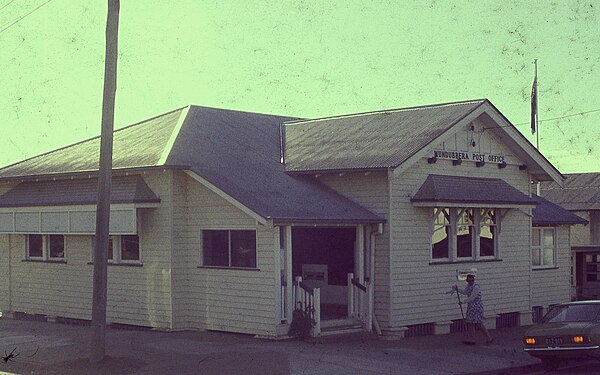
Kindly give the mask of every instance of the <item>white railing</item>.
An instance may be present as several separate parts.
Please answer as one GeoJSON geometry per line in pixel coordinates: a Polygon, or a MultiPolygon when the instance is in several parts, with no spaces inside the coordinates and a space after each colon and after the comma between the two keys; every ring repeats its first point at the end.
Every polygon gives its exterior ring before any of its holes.
{"type": "Polygon", "coordinates": [[[293,286],[293,293],[294,309],[302,309],[311,319],[313,323],[312,336],[319,336],[321,332],[320,305],[320,288],[312,288],[302,282],[302,277],[297,276],[293,286]]]}
{"type": "Polygon", "coordinates": [[[361,284],[358,278],[355,278],[353,273],[347,274],[348,292],[348,317],[356,319],[362,322],[365,327],[370,331],[371,324],[370,319],[370,314],[368,314],[368,286],[361,284]]]}

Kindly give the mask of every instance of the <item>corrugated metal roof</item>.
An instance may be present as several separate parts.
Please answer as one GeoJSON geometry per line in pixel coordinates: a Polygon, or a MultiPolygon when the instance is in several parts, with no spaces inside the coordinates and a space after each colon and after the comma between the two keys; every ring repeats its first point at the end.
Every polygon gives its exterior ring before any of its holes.
{"type": "Polygon", "coordinates": [[[293,118],[192,106],[167,159],[167,164],[178,165],[189,165],[190,169],[224,191],[249,208],[266,218],[291,221],[348,222],[385,222],[383,218],[346,198],[312,178],[293,177],[285,174],[285,168],[280,162],[280,124],[293,118]]]}
{"type": "Polygon", "coordinates": [[[401,109],[294,122],[285,125],[285,161],[288,172],[366,169],[394,167],[398,166],[439,136],[482,104],[485,100],[470,101],[401,109]]]}
{"type": "MultiPolygon", "coordinates": [[[[124,169],[157,166],[159,161],[183,109],[179,109],[115,131],[113,142],[113,169],[124,169]]],[[[93,171],[97,171],[99,164],[100,136],[68,146],[16,163],[0,169],[0,179],[13,177],[70,173],[93,171]]]]}
{"type": "MultiPolygon", "coordinates": [[[[61,205],[89,205],[97,203],[97,196],[98,180],[94,178],[82,179],[47,181],[29,181],[21,183],[0,197],[0,207],[56,206],[61,205]]],[[[112,181],[111,203],[158,203],[161,201],[151,190],[140,176],[114,177],[112,181]]]]}
{"type": "Polygon", "coordinates": [[[478,203],[485,204],[500,204],[531,205],[537,203],[533,199],[524,194],[503,180],[499,179],[436,175],[429,175],[412,199],[410,200],[414,202],[444,202],[474,204],[478,203]]]}
{"type": "Polygon", "coordinates": [[[600,173],[579,173],[575,174],[565,174],[566,179],[564,183],[564,189],[554,182],[549,183],[545,182],[541,184],[541,195],[548,200],[563,207],[568,210],[580,210],[582,211],[594,209],[600,209],[600,173]]]}
{"type": "Polygon", "coordinates": [[[583,224],[587,224],[588,221],[545,199],[536,195],[533,195],[533,199],[537,202],[537,206],[533,210],[533,216],[532,221],[533,225],[560,225],[583,224]]]}
{"type": "MultiPolygon", "coordinates": [[[[114,132],[114,146],[113,169],[161,167],[189,169],[210,182],[253,211],[266,218],[296,222],[376,223],[385,222],[385,219],[339,194],[312,178],[293,177],[286,174],[283,166],[280,162],[280,125],[285,122],[296,118],[251,113],[203,107],[190,106],[187,115],[180,128],[175,129],[183,108],[114,132]],[[172,141],[171,136],[174,131],[178,132],[172,141]],[[162,155],[168,155],[165,160],[160,160],[162,155]]],[[[0,169],[0,180],[31,176],[43,176],[94,171],[98,170],[99,141],[98,137],[23,161],[7,167],[0,169]]],[[[38,185],[43,191],[52,190],[59,180],[38,185]]],[[[76,204],[65,195],[65,201],[76,204]]],[[[59,203],[59,197],[53,197],[59,203]]]]}

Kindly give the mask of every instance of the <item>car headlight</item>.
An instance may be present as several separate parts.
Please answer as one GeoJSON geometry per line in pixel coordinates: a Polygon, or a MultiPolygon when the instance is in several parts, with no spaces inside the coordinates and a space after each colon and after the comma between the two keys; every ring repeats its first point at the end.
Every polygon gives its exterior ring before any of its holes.
{"type": "Polygon", "coordinates": [[[571,340],[572,340],[573,343],[583,343],[590,340],[587,337],[583,336],[572,336],[571,340]]]}
{"type": "Polygon", "coordinates": [[[533,345],[537,343],[536,342],[535,338],[531,337],[526,337],[528,338],[525,338],[524,342],[529,345],[533,345]]]}

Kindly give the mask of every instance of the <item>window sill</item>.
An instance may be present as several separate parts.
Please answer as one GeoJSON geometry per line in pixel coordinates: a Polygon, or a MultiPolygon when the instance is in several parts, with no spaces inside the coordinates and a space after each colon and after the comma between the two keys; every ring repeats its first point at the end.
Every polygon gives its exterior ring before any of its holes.
{"type": "Polygon", "coordinates": [[[253,271],[260,271],[260,269],[259,268],[241,267],[233,267],[215,266],[199,266],[196,268],[205,269],[210,269],[229,270],[234,270],[253,271]]]}
{"type": "Polygon", "coordinates": [[[67,263],[66,260],[45,259],[23,259],[22,262],[42,263],[50,263],[65,264],[67,263]]]}
{"type": "MultiPolygon", "coordinates": [[[[109,266],[113,266],[132,267],[143,267],[143,263],[122,263],[108,262],[107,265],[109,266]]],[[[93,265],[95,263],[91,262],[86,263],[89,265],[93,265]]]]}
{"type": "Polygon", "coordinates": [[[501,259],[482,259],[478,260],[471,259],[467,260],[447,261],[431,261],[428,265],[457,264],[475,263],[496,262],[500,262],[503,260],[501,259]]]}
{"type": "Polygon", "coordinates": [[[543,267],[532,267],[532,271],[550,270],[555,270],[560,268],[556,266],[545,266],[543,267]]]}

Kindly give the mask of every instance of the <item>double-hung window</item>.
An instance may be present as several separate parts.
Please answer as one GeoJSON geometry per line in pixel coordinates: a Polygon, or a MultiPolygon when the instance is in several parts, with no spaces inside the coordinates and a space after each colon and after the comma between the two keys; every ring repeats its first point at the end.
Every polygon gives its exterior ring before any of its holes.
{"type": "MultiPolygon", "coordinates": [[[[125,263],[123,264],[132,263],[140,263],[141,261],[140,246],[139,235],[115,235],[109,237],[107,260],[112,264],[125,263]]],[[[95,246],[95,238],[93,244],[93,249],[95,246]]],[[[93,252],[92,254],[92,260],[93,258],[93,252]]]]}
{"type": "Polygon", "coordinates": [[[553,267],[555,266],[555,245],[556,241],[554,228],[541,228],[537,227],[532,229],[532,242],[531,246],[532,256],[532,265],[534,268],[553,267]]]}
{"type": "Polygon", "coordinates": [[[435,260],[449,260],[449,250],[450,246],[449,242],[451,234],[450,215],[449,209],[445,208],[434,208],[434,224],[432,240],[432,258],[435,260]]]}
{"type": "Polygon", "coordinates": [[[256,230],[202,230],[202,265],[206,266],[239,268],[256,268],[256,230]]]}
{"type": "Polygon", "coordinates": [[[433,208],[433,229],[431,257],[433,261],[461,261],[494,259],[498,256],[497,245],[498,222],[496,209],[490,208],[433,208]]]}
{"type": "Polygon", "coordinates": [[[65,237],[62,235],[52,235],[28,234],[26,242],[26,258],[30,260],[53,261],[65,261],[65,237]]]}

